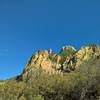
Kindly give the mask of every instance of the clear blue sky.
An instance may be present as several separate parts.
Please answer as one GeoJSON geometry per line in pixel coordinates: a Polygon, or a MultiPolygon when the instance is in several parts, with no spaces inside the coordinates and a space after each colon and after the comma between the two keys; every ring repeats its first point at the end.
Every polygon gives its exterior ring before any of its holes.
{"type": "Polygon", "coordinates": [[[39,49],[47,49],[51,48],[56,52],[58,52],[63,45],[72,45],[78,48],[83,45],[86,44],[100,44],[100,0],[0,0],[0,79],[7,79],[11,77],[21,73],[23,69],[26,62],[31,55],[31,54],[35,52],[39,49]]]}

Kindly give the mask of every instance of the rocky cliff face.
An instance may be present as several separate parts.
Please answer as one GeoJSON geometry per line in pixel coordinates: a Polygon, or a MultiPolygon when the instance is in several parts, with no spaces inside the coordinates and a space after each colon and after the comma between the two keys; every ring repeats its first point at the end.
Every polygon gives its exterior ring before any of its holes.
{"type": "Polygon", "coordinates": [[[85,61],[87,61],[95,59],[99,59],[100,57],[100,46],[94,45],[91,45],[87,46],[81,47],[79,51],[75,54],[76,60],[76,67],[77,67],[85,61]]]}
{"type": "Polygon", "coordinates": [[[68,72],[74,71],[76,69],[83,63],[86,61],[90,60],[91,59],[98,59],[100,56],[100,46],[94,45],[90,45],[82,47],[81,46],[80,50],[76,51],[76,49],[74,47],[70,46],[66,46],[61,49],[60,53],[57,54],[55,53],[51,50],[41,50],[32,55],[32,56],[26,65],[26,66],[23,72],[21,77],[23,78],[21,79],[28,79],[32,77],[36,77],[34,76],[41,73],[39,72],[44,72],[50,74],[62,74],[68,72]]]}

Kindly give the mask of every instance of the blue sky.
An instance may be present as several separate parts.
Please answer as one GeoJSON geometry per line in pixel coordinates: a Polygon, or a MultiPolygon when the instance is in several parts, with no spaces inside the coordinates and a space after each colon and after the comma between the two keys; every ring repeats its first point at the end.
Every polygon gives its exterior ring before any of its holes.
{"type": "Polygon", "coordinates": [[[76,47],[77,49],[81,46],[87,44],[100,44],[100,1],[98,0],[0,0],[0,79],[7,79],[21,73],[23,69],[26,62],[32,54],[33,53],[40,49],[47,49],[51,48],[56,52],[58,52],[62,46],[67,45],[72,45],[76,47]]]}

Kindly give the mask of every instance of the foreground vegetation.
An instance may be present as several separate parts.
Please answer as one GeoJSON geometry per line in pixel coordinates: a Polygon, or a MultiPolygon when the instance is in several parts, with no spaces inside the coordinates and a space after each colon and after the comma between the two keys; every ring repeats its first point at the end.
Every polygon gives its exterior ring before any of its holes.
{"type": "Polygon", "coordinates": [[[79,69],[76,70],[70,73],[68,73],[61,75],[49,75],[45,73],[41,73],[32,79],[26,80],[17,80],[17,78],[9,80],[4,82],[0,82],[0,100],[100,100],[100,64],[100,60],[95,60],[97,61],[93,61],[87,62],[80,66],[79,69]]]}

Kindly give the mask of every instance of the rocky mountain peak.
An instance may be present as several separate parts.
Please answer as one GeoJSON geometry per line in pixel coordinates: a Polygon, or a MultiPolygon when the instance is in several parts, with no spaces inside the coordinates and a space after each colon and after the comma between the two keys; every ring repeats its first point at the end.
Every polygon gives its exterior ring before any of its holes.
{"type": "Polygon", "coordinates": [[[64,51],[73,50],[71,51],[76,51],[76,49],[72,46],[68,45],[70,46],[63,46],[60,52],[64,51]]]}
{"type": "Polygon", "coordinates": [[[80,49],[76,54],[77,57],[79,57],[79,59],[83,59],[84,60],[90,58],[94,56],[94,57],[100,55],[100,46],[94,45],[88,45],[90,46],[85,46],[80,48],[80,49]]]}
{"type": "Polygon", "coordinates": [[[72,46],[63,46],[60,52],[60,55],[64,56],[68,56],[73,55],[76,51],[76,49],[72,46]]]}
{"type": "Polygon", "coordinates": [[[75,56],[77,60],[76,66],[77,65],[78,66],[85,61],[87,61],[93,59],[98,59],[100,56],[100,46],[96,45],[87,45],[89,46],[84,46],[79,49],[81,50],[77,50],[79,51],[75,54],[75,56]]]}
{"type": "Polygon", "coordinates": [[[89,46],[85,46],[81,47],[77,52],[76,49],[74,47],[70,46],[64,46],[58,54],[54,53],[53,52],[50,48],[50,50],[40,50],[34,54],[32,56],[26,65],[26,66],[22,74],[23,79],[24,78],[28,78],[34,76],[34,75],[36,71],[36,70],[40,70],[40,69],[44,72],[51,74],[68,72],[72,71],[76,69],[83,63],[86,61],[90,60],[91,59],[96,59],[100,57],[100,46],[94,45],[87,45],[89,46]]]}

